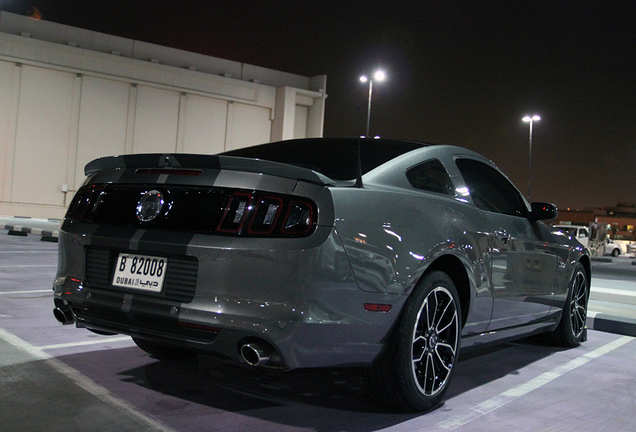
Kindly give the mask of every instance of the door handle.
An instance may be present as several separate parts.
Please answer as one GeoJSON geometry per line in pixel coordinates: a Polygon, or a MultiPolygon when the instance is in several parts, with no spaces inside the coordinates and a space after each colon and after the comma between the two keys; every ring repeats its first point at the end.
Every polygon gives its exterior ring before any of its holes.
{"type": "Polygon", "coordinates": [[[504,244],[507,244],[507,242],[510,238],[510,237],[507,232],[503,229],[498,229],[500,230],[495,230],[494,233],[495,238],[496,238],[504,244]]]}

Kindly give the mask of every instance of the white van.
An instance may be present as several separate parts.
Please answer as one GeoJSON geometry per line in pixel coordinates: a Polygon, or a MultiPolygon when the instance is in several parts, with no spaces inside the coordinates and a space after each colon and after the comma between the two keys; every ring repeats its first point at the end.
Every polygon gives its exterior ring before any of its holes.
{"type": "Polygon", "coordinates": [[[576,238],[584,247],[589,247],[589,229],[587,226],[569,225],[554,225],[554,229],[572,237],[576,238]]]}

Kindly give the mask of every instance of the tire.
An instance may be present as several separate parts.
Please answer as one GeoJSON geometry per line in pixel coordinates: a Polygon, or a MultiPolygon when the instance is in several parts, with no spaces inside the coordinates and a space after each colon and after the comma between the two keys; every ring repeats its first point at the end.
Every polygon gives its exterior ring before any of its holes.
{"type": "Polygon", "coordinates": [[[614,257],[618,257],[620,254],[620,250],[617,248],[616,248],[612,251],[611,255],[614,257]]]}
{"type": "Polygon", "coordinates": [[[171,347],[159,344],[143,339],[132,337],[133,340],[137,346],[152,356],[158,359],[185,359],[194,357],[198,354],[193,351],[182,348],[171,347]]]}
{"type": "Polygon", "coordinates": [[[367,371],[366,376],[367,383],[374,397],[383,404],[392,406],[402,411],[419,412],[431,409],[440,403],[450,383],[455,362],[459,357],[461,325],[461,310],[456,289],[451,279],[444,272],[436,271],[424,277],[407,302],[400,326],[395,348],[389,360],[382,365],[367,371]]]}
{"type": "Polygon", "coordinates": [[[576,347],[580,345],[584,338],[586,330],[587,307],[589,295],[589,286],[588,277],[582,264],[578,262],[568,286],[568,293],[559,325],[550,335],[551,340],[558,346],[569,347],[576,347]]]}

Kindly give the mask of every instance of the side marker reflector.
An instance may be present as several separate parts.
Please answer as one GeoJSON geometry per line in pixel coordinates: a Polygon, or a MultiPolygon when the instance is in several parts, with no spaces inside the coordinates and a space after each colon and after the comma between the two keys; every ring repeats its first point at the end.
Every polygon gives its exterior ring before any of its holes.
{"type": "Polygon", "coordinates": [[[392,309],[392,305],[388,304],[381,304],[365,303],[364,306],[365,310],[373,312],[388,312],[392,309]]]}

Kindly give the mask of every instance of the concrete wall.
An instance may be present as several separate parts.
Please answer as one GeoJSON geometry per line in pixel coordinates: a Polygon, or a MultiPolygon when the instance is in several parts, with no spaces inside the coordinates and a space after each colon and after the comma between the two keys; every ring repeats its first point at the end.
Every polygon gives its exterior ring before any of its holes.
{"type": "Polygon", "coordinates": [[[323,136],[326,76],[305,77],[55,24],[0,12],[0,214],[39,217],[62,217],[73,193],[83,181],[83,166],[91,160],[105,155],[150,152],[216,153],[270,141],[303,137],[323,136]]]}

